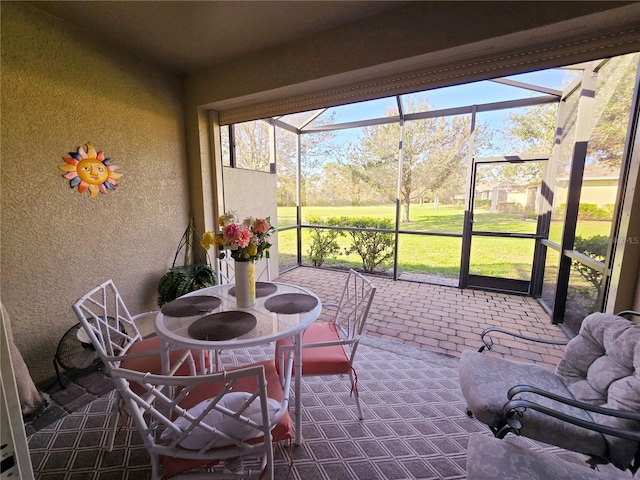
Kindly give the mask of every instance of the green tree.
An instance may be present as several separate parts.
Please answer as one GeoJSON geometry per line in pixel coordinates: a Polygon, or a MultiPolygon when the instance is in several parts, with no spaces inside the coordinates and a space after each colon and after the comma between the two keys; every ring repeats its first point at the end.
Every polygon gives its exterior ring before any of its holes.
{"type": "MultiPolygon", "coordinates": [[[[400,174],[400,199],[402,206],[402,222],[410,222],[410,207],[412,203],[437,200],[450,202],[455,195],[463,191],[467,165],[472,145],[470,115],[458,116],[406,121],[404,125],[404,137],[400,140],[400,123],[394,123],[367,127],[360,142],[356,147],[349,159],[350,168],[360,176],[361,181],[380,195],[395,194],[398,177],[399,144],[402,140],[402,168],[400,174]]],[[[430,110],[428,102],[424,100],[419,102],[410,102],[407,106],[407,112],[430,110]]],[[[476,131],[476,142],[486,142],[486,137],[481,126],[476,131]]]]}
{"type": "Polygon", "coordinates": [[[514,149],[513,153],[521,155],[550,154],[554,143],[555,127],[556,129],[558,107],[557,104],[543,104],[530,107],[525,110],[520,109],[514,112],[509,113],[505,123],[504,136],[510,139],[510,143],[514,149]]]}
{"type": "Polygon", "coordinates": [[[596,103],[601,106],[600,110],[593,113],[597,120],[589,142],[589,154],[598,161],[614,168],[620,168],[629,118],[629,107],[633,94],[636,77],[636,71],[640,54],[632,54],[613,58],[602,67],[598,73],[598,86],[596,95],[601,99],[596,103]]]}
{"type": "MultiPolygon", "coordinates": [[[[229,140],[235,147],[236,167],[269,172],[271,159],[270,153],[271,143],[270,139],[272,127],[268,120],[257,120],[234,124],[234,138],[229,140]]],[[[278,186],[277,197],[279,205],[295,205],[298,140],[296,134],[285,129],[276,127],[275,131],[276,159],[276,172],[278,176],[278,186]]],[[[306,164],[311,171],[318,169],[322,159],[331,155],[335,147],[332,141],[334,132],[324,132],[316,134],[301,136],[301,156],[308,160],[306,164]]],[[[314,112],[298,113],[286,116],[286,123],[295,127],[310,117],[314,112]]],[[[335,115],[329,115],[322,119],[317,120],[319,124],[331,123],[335,115]]],[[[228,151],[224,150],[222,154],[228,156],[228,151]]]]}
{"type": "MultiPolygon", "coordinates": [[[[574,249],[598,261],[604,262],[610,240],[608,236],[602,235],[595,235],[595,236],[584,238],[580,236],[576,236],[574,242],[574,249]]],[[[598,298],[601,292],[601,286],[602,274],[588,266],[580,262],[574,261],[571,266],[586,280],[596,289],[598,298]]]]}

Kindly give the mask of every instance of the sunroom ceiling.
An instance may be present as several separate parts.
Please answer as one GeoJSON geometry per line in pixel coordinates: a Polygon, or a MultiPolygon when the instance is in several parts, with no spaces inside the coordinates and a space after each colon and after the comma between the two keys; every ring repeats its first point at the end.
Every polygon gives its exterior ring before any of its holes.
{"type": "Polygon", "coordinates": [[[311,34],[350,23],[404,5],[407,1],[230,1],[41,1],[29,2],[34,6],[71,24],[79,31],[105,40],[143,58],[154,61],[177,72],[184,73],[209,67],[286,43],[298,41],[311,34]]]}

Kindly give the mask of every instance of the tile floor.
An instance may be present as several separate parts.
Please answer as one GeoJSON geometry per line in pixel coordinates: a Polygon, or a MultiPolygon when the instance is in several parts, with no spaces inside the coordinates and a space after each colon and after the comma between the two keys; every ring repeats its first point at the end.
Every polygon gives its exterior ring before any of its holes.
{"type": "MultiPolygon", "coordinates": [[[[522,334],[562,340],[568,338],[560,326],[552,325],[548,315],[534,299],[521,296],[429,284],[412,281],[398,281],[375,275],[370,277],[377,288],[366,329],[366,335],[434,352],[457,356],[465,349],[477,349],[482,345],[479,334],[488,326],[499,326],[522,334]]],[[[82,375],[63,389],[56,383],[49,392],[54,403],[42,415],[26,424],[26,433],[29,435],[67,414],[84,406],[113,389],[112,381],[99,370],[82,375]]],[[[317,294],[323,302],[338,303],[347,272],[305,267],[299,267],[282,274],[274,281],[297,284],[308,288],[317,294]]],[[[535,362],[553,369],[562,353],[562,347],[542,345],[516,341],[508,337],[494,335],[495,346],[489,353],[523,361],[535,362]]]]}

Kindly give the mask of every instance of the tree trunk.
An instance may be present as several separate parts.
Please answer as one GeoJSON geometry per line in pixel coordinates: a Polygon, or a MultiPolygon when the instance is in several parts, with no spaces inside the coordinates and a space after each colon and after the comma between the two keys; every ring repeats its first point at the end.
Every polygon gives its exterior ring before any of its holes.
{"type": "Polygon", "coordinates": [[[403,219],[402,221],[407,223],[410,222],[410,201],[407,196],[407,198],[403,203],[403,219]]]}
{"type": "MultiPolygon", "coordinates": [[[[47,397],[38,390],[34,383],[22,356],[14,343],[9,316],[3,304],[0,303],[0,319],[3,325],[2,331],[6,333],[11,357],[11,361],[14,372],[16,382],[23,416],[27,416],[35,414],[49,403],[47,397]]],[[[3,364],[3,368],[7,367],[3,364]]]]}

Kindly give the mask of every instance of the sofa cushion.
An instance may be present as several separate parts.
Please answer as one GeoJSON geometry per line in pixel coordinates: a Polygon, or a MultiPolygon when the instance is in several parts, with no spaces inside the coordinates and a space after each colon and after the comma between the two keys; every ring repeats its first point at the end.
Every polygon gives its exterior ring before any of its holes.
{"type": "MultiPolygon", "coordinates": [[[[468,407],[478,420],[492,427],[498,426],[503,417],[503,407],[508,400],[507,391],[515,385],[530,385],[566,398],[572,398],[571,393],[560,379],[551,371],[541,366],[531,363],[517,362],[495,356],[490,353],[481,353],[470,351],[464,351],[461,356],[459,366],[460,386],[468,407]]],[[[607,445],[601,434],[581,428],[528,408],[524,415],[522,432],[523,436],[602,458],[606,457],[607,445]]],[[[547,398],[528,393],[524,393],[516,396],[587,421],[593,421],[592,417],[584,410],[559,403],[547,398]]]]}
{"type": "MultiPolygon", "coordinates": [[[[609,314],[595,313],[585,318],[579,333],[567,346],[565,352],[556,369],[556,375],[561,378],[576,399],[588,403],[617,410],[640,411],[640,326],[624,318],[609,314]]],[[[607,437],[612,461],[615,465],[626,466],[632,460],[639,443],[615,437],[607,437]]],[[[631,429],[640,429],[640,424],[637,422],[593,414],[595,421],[606,425],[631,429]]]]}
{"type": "Polygon", "coordinates": [[[563,459],[546,451],[535,451],[525,447],[518,437],[508,437],[503,440],[476,433],[470,436],[467,451],[467,480],[546,480],[550,479],[559,480],[615,480],[630,479],[628,472],[600,471],[563,459]]]}

